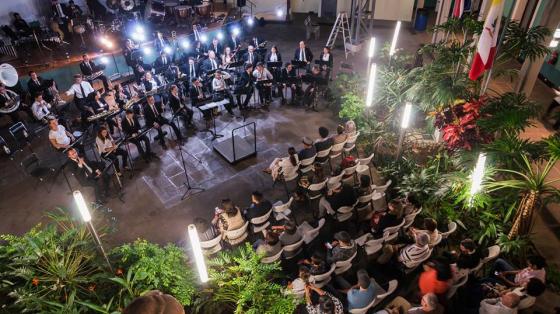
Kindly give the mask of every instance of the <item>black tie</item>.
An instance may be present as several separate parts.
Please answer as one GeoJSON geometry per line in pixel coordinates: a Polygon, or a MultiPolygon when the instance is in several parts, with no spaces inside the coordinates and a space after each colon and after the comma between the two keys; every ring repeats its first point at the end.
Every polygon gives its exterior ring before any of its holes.
{"type": "Polygon", "coordinates": [[[191,64],[190,69],[191,72],[190,75],[191,78],[195,77],[194,66],[195,65],[191,64]]]}
{"type": "Polygon", "coordinates": [[[152,105],[152,109],[156,117],[158,116],[158,113],[156,107],[155,109],[155,105],[152,105]]]}
{"type": "Polygon", "coordinates": [[[82,94],[82,98],[85,98],[86,97],[85,92],[83,88],[82,83],[78,84],[80,85],[81,92],[82,94]]]}

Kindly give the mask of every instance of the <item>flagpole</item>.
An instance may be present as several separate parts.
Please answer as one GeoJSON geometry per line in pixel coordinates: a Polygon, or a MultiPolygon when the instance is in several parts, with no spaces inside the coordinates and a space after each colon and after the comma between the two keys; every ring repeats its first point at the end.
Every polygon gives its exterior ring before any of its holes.
{"type": "Polygon", "coordinates": [[[481,96],[485,93],[491,79],[496,59],[497,60],[499,49],[502,45],[503,40],[505,36],[507,26],[510,21],[512,14],[514,6],[515,7],[517,0],[513,0],[511,9],[508,14],[507,18],[503,24],[501,33],[497,44],[495,53],[491,68],[487,71],[488,75],[487,76],[486,81],[482,86],[480,96],[481,96]]]}

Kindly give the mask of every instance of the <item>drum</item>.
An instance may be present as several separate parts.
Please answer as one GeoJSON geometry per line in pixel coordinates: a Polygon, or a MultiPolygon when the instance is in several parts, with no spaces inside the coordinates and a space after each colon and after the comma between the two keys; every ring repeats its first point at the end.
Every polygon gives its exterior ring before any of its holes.
{"type": "Polygon", "coordinates": [[[180,5],[175,7],[174,8],[175,17],[177,25],[182,24],[188,24],[190,6],[180,5]]]}
{"type": "Polygon", "coordinates": [[[153,22],[160,22],[164,19],[165,15],[165,7],[164,2],[156,1],[152,0],[148,0],[146,4],[144,15],[144,18],[152,21],[153,22]]]}
{"type": "Polygon", "coordinates": [[[174,8],[178,6],[179,4],[179,2],[175,1],[167,1],[166,3],[165,1],[164,7],[166,15],[173,16],[174,12],[174,8]]]}
{"type": "Polygon", "coordinates": [[[202,3],[204,4],[195,6],[196,13],[200,16],[207,17],[209,17],[211,12],[210,8],[210,3],[202,3]]]}

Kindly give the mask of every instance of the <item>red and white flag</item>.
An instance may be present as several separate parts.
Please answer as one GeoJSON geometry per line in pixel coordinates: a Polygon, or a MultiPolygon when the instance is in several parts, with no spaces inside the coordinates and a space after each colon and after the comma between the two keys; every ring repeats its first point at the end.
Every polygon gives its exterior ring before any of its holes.
{"type": "Polygon", "coordinates": [[[464,0],[455,0],[454,5],[452,17],[459,18],[463,15],[464,9],[464,0]]]}
{"type": "Polygon", "coordinates": [[[483,30],[478,42],[476,54],[473,61],[469,74],[469,78],[472,80],[476,80],[486,70],[491,68],[494,60],[501,21],[504,5],[504,0],[493,0],[485,21],[483,30]]]}

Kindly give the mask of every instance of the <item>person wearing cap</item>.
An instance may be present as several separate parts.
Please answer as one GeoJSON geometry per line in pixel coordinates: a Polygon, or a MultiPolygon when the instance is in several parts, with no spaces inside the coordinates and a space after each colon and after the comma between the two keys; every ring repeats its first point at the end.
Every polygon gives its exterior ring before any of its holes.
{"type": "MultiPolygon", "coordinates": [[[[381,287],[377,283],[374,278],[370,278],[366,270],[362,269],[357,271],[357,284],[353,286],[347,288],[347,294],[348,310],[358,309],[365,307],[374,300],[377,295],[382,291],[381,287]]],[[[343,286],[348,285],[346,282],[343,286]]]]}
{"type": "Polygon", "coordinates": [[[481,301],[479,311],[480,314],[515,314],[518,312],[517,307],[520,301],[520,297],[516,294],[511,292],[505,294],[498,298],[485,299],[481,301]]]}
{"type": "Polygon", "coordinates": [[[347,185],[344,185],[340,182],[332,183],[328,182],[327,185],[328,191],[326,196],[321,198],[319,205],[319,215],[322,216],[324,215],[325,211],[329,214],[333,215],[340,207],[347,206],[353,206],[357,201],[353,188],[347,185]]]}
{"type": "Polygon", "coordinates": [[[316,151],[317,152],[312,140],[308,137],[304,137],[302,140],[303,145],[303,149],[299,151],[298,156],[299,156],[299,160],[302,160],[310,158],[316,155],[316,151]]]}
{"type": "Polygon", "coordinates": [[[415,244],[408,245],[401,249],[398,256],[398,261],[408,268],[413,268],[419,265],[423,261],[427,259],[431,255],[431,250],[429,247],[429,236],[424,232],[417,232],[415,235],[415,244]]]}
{"type": "Polygon", "coordinates": [[[334,263],[338,261],[343,261],[349,259],[357,250],[356,244],[354,243],[347,231],[340,231],[334,235],[335,241],[331,242],[332,249],[329,250],[327,254],[327,262],[330,264],[334,263]]]}

